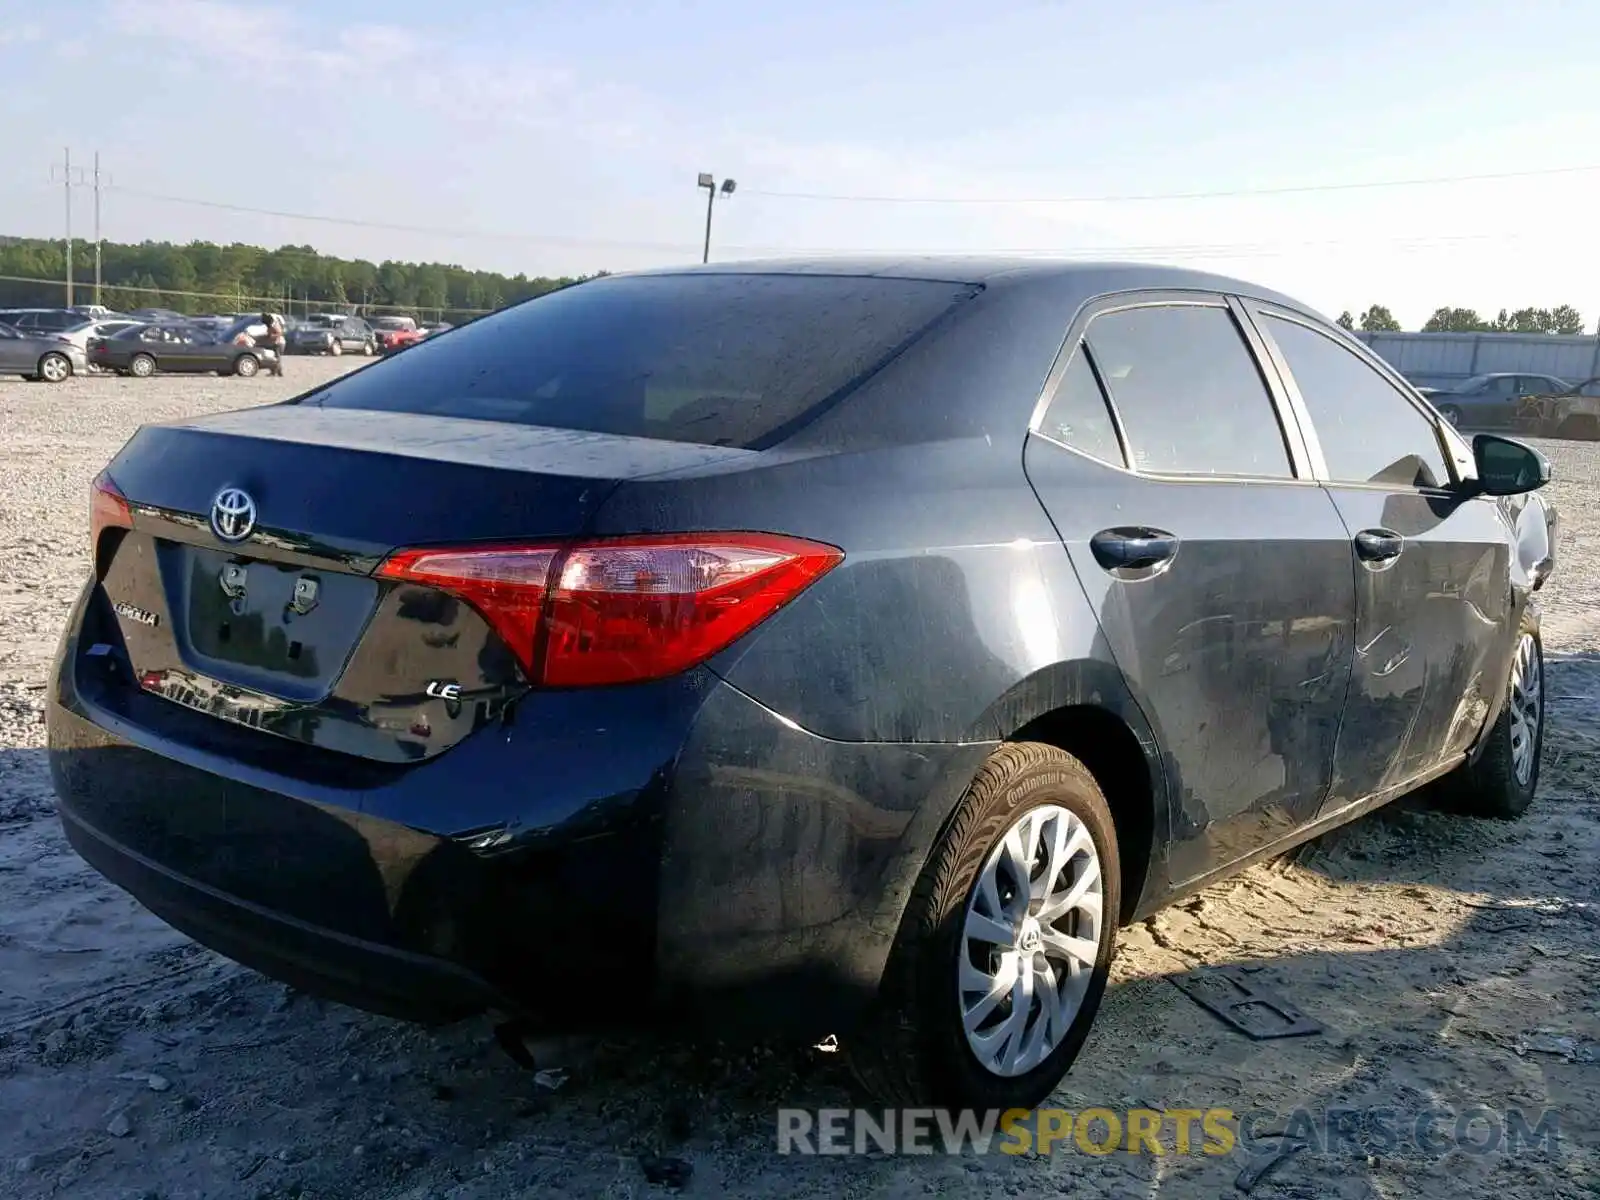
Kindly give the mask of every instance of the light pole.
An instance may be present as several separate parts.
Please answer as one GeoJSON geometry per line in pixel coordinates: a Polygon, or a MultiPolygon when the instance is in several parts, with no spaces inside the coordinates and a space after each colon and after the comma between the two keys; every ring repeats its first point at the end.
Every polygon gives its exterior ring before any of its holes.
{"type": "MultiPolygon", "coordinates": [[[[714,201],[718,195],[718,186],[712,174],[701,172],[698,177],[698,186],[706,189],[708,193],[703,261],[708,264],[714,201]]],[[[736,188],[736,181],[730,178],[721,181],[720,192],[724,199],[732,196],[736,188]]]]}

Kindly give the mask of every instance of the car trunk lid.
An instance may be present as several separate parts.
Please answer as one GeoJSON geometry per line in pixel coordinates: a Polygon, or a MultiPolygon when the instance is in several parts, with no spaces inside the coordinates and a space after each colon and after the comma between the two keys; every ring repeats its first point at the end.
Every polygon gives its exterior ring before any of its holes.
{"type": "Polygon", "coordinates": [[[478,612],[443,591],[374,577],[375,569],[396,546],[569,540],[583,532],[603,498],[624,480],[749,455],[750,451],[455,418],[281,405],[140,430],[108,468],[108,477],[128,501],[132,528],[102,539],[96,563],[134,677],[145,692],[287,738],[387,762],[416,761],[439,753],[491,720],[528,686],[513,655],[478,612]]]}

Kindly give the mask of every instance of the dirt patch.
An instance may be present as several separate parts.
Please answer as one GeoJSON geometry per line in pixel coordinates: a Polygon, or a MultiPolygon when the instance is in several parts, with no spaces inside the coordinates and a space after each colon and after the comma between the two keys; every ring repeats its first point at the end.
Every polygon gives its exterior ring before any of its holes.
{"type": "MultiPolygon", "coordinates": [[[[40,721],[45,675],[61,624],[84,573],[88,481],[141,421],[281,399],[348,364],[291,358],[288,379],[83,379],[58,387],[0,383],[0,1113],[0,1194],[17,1197],[360,1197],[647,1196],[679,1183],[688,1196],[1038,1195],[1131,1197],[1234,1195],[1250,1155],[905,1157],[795,1158],[775,1154],[775,1109],[847,1104],[846,1080],[833,1056],[787,1045],[730,1048],[651,1038],[603,1043],[569,1059],[567,1082],[551,1091],[498,1053],[483,1022],[430,1032],[313,1001],[213,956],[162,925],[76,859],[52,819],[40,721]]],[[[1269,1159],[1297,1111],[1353,1110],[1362,1136],[1255,1163],[1252,1197],[1579,1197],[1600,1193],[1595,1112],[1600,1086],[1596,975],[1600,957],[1600,527],[1600,446],[1548,443],[1564,525],[1558,573],[1544,597],[1551,716],[1540,796],[1526,820],[1509,824],[1463,820],[1413,802],[1389,808],[1126,931],[1110,995],[1086,1051],[1053,1102],[1063,1107],[1228,1108],[1254,1116],[1269,1159]],[[1558,1112],[1559,1141],[1519,1153],[1383,1151],[1370,1126],[1386,1108],[1400,1127],[1420,1114],[1464,1113],[1558,1112]],[[1231,964],[1326,1026],[1318,1037],[1255,1043],[1229,1029],[1170,984],[1168,977],[1231,964]]]]}

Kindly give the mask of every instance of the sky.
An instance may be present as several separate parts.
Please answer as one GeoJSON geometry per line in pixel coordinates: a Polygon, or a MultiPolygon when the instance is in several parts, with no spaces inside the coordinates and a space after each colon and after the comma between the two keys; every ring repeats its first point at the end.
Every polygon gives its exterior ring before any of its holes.
{"type": "MultiPolygon", "coordinates": [[[[715,206],[712,258],[727,260],[825,252],[1014,252],[1171,263],[1220,271],[1290,293],[1330,314],[1382,302],[1410,329],[1437,307],[1577,306],[1592,331],[1600,314],[1600,107],[1594,102],[1600,6],[1580,2],[1128,0],[1113,4],[867,0],[616,2],[612,0],[323,0],[0,0],[0,234],[62,237],[65,217],[59,164],[70,146],[75,169],[101,154],[105,238],[308,244],[340,256],[442,261],[512,273],[558,275],[699,261],[706,208],[697,173],[737,180],[736,194],[715,206]],[[1452,183],[1351,186],[1445,177],[1452,183]]],[[[90,194],[75,192],[75,233],[90,231],[90,194]]]]}

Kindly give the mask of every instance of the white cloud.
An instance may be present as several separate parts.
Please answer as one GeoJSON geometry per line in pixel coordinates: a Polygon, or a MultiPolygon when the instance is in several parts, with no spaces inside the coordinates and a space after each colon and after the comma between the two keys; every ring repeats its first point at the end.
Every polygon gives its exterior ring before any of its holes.
{"type": "Polygon", "coordinates": [[[29,44],[42,40],[44,33],[43,26],[31,22],[7,28],[0,28],[0,46],[29,44]]]}
{"type": "Polygon", "coordinates": [[[228,0],[106,0],[109,21],[124,38],[156,41],[189,54],[195,65],[245,75],[247,83],[280,88],[308,101],[319,91],[337,99],[355,92],[412,105],[422,112],[497,126],[586,128],[591,121],[595,132],[627,133],[627,98],[610,96],[609,89],[583,90],[571,71],[518,61],[486,62],[480,50],[469,52],[439,36],[422,37],[406,27],[389,24],[326,25],[313,16],[280,7],[249,5],[228,0]]]}
{"type": "Polygon", "coordinates": [[[189,51],[203,61],[227,64],[230,69],[242,69],[265,81],[306,87],[377,76],[420,61],[426,44],[405,27],[381,24],[338,25],[333,36],[320,24],[281,7],[240,4],[224,0],[108,0],[107,11],[112,28],[126,38],[160,41],[169,47],[189,51]]]}

